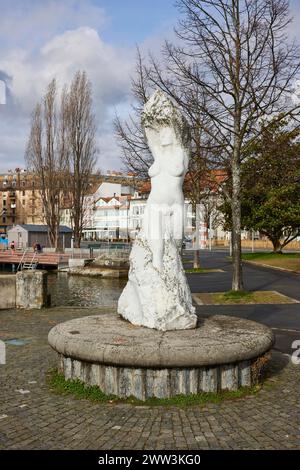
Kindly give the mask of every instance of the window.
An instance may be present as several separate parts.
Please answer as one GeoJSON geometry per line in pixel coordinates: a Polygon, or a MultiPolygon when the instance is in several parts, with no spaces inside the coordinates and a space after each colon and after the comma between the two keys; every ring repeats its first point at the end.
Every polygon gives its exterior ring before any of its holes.
{"type": "Polygon", "coordinates": [[[6,200],[4,198],[3,200],[2,203],[3,201],[3,206],[6,206],[6,200]]]}
{"type": "Polygon", "coordinates": [[[25,196],[25,191],[23,189],[22,194],[22,196],[25,196]]]}
{"type": "Polygon", "coordinates": [[[6,222],[6,218],[4,215],[2,218],[2,223],[5,224],[6,222]]]}

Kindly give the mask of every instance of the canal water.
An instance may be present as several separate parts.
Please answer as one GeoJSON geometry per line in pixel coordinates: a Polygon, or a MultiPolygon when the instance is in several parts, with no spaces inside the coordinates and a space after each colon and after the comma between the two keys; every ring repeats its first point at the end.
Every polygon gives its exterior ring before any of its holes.
{"type": "MultiPolygon", "coordinates": [[[[67,306],[90,307],[104,306],[115,307],[119,297],[128,280],[124,279],[104,279],[99,277],[69,276],[66,272],[48,271],[48,292],[51,296],[51,306],[67,306]]],[[[12,274],[12,270],[7,267],[0,266],[0,274],[12,274]]]]}
{"type": "Polygon", "coordinates": [[[90,307],[105,306],[112,307],[116,306],[119,297],[127,281],[123,279],[105,279],[93,277],[77,276],[70,276],[66,273],[62,272],[57,272],[53,273],[49,272],[48,277],[48,291],[51,295],[51,306],[69,306],[90,307]]]}

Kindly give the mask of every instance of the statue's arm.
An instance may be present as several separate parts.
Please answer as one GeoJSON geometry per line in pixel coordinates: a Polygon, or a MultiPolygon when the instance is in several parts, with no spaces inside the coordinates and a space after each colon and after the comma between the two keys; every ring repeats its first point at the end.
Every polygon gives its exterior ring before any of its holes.
{"type": "Polygon", "coordinates": [[[172,176],[177,177],[183,176],[187,171],[188,167],[189,159],[188,153],[187,153],[186,149],[180,149],[179,153],[175,151],[173,157],[172,162],[169,169],[169,172],[172,176]]]}
{"type": "Polygon", "coordinates": [[[153,164],[150,167],[148,171],[148,174],[150,178],[151,178],[159,174],[161,169],[160,166],[159,162],[156,159],[153,164]]]}

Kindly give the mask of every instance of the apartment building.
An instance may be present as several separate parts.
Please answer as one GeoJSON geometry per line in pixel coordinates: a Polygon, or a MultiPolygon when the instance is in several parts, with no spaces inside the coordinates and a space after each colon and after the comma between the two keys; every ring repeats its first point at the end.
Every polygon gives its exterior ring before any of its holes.
{"type": "Polygon", "coordinates": [[[41,200],[39,191],[36,185],[36,178],[29,172],[17,168],[4,174],[0,174],[0,233],[6,233],[8,227],[17,224],[43,224],[43,214],[41,200]]]}
{"type": "Polygon", "coordinates": [[[134,192],[133,186],[124,185],[121,183],[113,183],[106,181],[100,185],[95,193],[86,197],[84,204],[85,208],[84,212],[84,225],[83,236],[85,240],[99,240],[128,239],[130,226],[130,218],[129,213],[130,205],[130,201],[134,192]]]}

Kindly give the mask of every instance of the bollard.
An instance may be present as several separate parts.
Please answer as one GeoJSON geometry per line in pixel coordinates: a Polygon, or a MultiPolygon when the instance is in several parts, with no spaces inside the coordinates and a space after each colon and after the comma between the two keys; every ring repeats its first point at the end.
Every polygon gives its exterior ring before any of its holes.
{"type": "Polygon", "coordinates": [[[47,306],[48,299],[47,290],[47,271],[39,270],[33,270],[27,271],[23,270],[16,274],[16,308],[35,309],[40,309],[47,306]]]}

